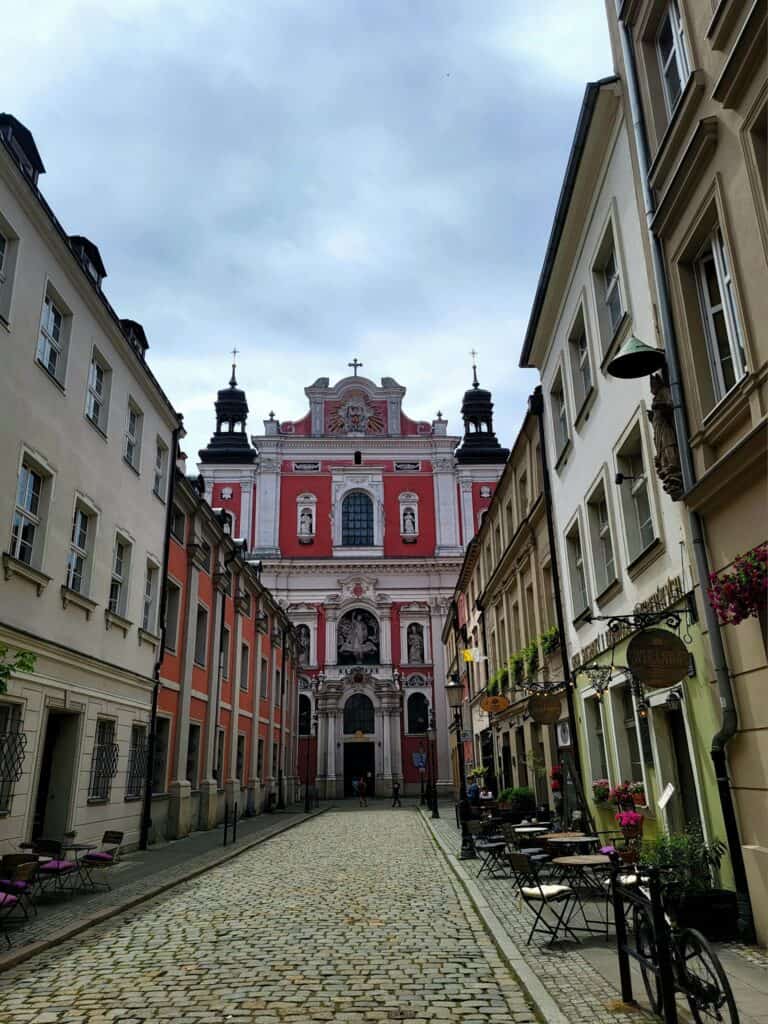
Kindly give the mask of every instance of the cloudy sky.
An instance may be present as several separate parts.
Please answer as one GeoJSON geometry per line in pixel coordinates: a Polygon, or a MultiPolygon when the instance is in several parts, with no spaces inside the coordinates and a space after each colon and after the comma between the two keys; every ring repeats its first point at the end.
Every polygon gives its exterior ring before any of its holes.
{"type": "Polygon", "coordinates": [[[354,356],[364,360],[366,376],[392,376],[409,389],[404,408],[416,418],[432,418],[439,407],[459,433],[459,404],[470,377],[468,351],[478,349],[480,381],[495,391],[498,435],[511,442],[535,378],[516,365],[585,83],[612,71],[602,0],[126,0],[37,0],[15,6],[3,16],[4,85],[0,105],[31,128],[48,171],[40,185],[66,229],[98,243],[109,274],[104,288],[120,315],[142,321],[150,339],[150,363],[186,420],[189,454],[208,442],[215,391],[229,379],[229,349],[240,349],[238,378],[249,394],[252,433],[272,408],[282,420],[305,414],[304,387],[320,376],[339,379],[354,356]]]}

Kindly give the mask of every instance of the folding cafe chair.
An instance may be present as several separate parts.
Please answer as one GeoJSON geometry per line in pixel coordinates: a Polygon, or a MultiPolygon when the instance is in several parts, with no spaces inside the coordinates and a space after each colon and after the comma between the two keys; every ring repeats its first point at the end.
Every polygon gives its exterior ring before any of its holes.
{"type": "Polygon", "coordinates": [[[124,835],[121,831],[108,831],[104,833],[101,843],[101,849],[88,852],[81,859],[81,863],[88,875],[88,881],[91,885],[102,884],[109,890],[111,887],[105,877],[99,884],[93,880],[92,873],[95,868],[105,874],[106,870],[118,862],[124,835]]]}
{"type": "Polygon", "coordinates": [[[521,897],[534,914],[534,920],[525,944],[529,944],[535,932],[542,932],[550,936],[549,945],[569,935],[578,942],[578,938],[569,925],[570,920],[579,903],[577,893],[568,885],[543,882],[540,877],[538,864],[524,853],[509,852],[508,858],[521,897]],[[548,910],[551,915],[550,919],[545,915],[548,910]]]}
{"type": "Polygon", "coordinates": [[[18,898],[18,905],[23,911],[25,918],[29,918],[28,907],[37,915],[37,909],[34,904],[33,895],[39,864],[37,856],[28,854],[11,854],[3,856],[0,862],[0,892],[18,898]]]}

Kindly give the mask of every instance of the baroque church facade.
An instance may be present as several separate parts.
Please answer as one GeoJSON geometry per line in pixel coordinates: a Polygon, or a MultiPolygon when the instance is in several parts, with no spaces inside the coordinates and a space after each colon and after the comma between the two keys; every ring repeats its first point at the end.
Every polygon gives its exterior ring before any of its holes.
{"type": "Polygon", "coordinates": [[[493,434],[491,393],[479,387],[476,376],[462,403],[464,436],[451,435],[441,412],[430,422],[412,420],[402,409],[406,389],[388,376],[377,383],[359,375],[355,359],[352,374],[334,383],[322,377],[305,389],[309,410],[300,420],[281,422],[270,412],[259,435],[247,436],[247,396],[237,385],[234,366],[229,386],[218,392],[215,431],[208,446],[200,452],[199,467],[211,505],[233,514],[236,535],[246,541],[249,560],[261,563],[261,576],[292,620],[298,636],[299,742],[297,770],[303,782],[316,783],[323,799],[350,795],[352,778],[364,776],[375,792],[389,793],[394,780],[409,794],[433,778],[440,790],[453,786],[449,747],[449,715],[443,689],[447,678],[441,635],[464,552],[488,506],[508,454],[493,434]]]}

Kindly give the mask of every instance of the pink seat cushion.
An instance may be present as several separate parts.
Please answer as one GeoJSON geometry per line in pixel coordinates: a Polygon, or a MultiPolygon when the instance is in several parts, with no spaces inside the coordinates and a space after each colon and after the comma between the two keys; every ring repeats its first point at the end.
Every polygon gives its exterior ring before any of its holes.
{"type": "Polygon", "coordinates": [[[18,903],[18,898],[12,895],[4,893],[0,893],[0,907],[5,906],[12,906],[18,903]]]}
{"type": "Polygon", "coordinates": [[[61,873],[75,870],[77,866],[74,862],[67,860],[59,860],[53,859],[40,866],[40,872],[53,873],[61,873]]]}
{"type": "Polygon", "coordinates": [[[107,863],[112,862],[114,858],[113,854],[107,851],[94,851],[86,854],[84,859],[88,861],[107,863]]]}
{"type": "Polygon", "coordinates": [[[29,888],[29,884],[22,880],[14,880],[4,879],[0,881],[0,889],[4,888],[24,892],[29,888]]]}

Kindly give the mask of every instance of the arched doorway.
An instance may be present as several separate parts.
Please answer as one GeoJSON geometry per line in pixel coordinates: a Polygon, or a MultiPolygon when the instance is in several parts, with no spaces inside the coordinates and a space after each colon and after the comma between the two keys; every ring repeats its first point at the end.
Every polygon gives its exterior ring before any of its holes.
{"type": "Polygon", "coordinates": [[[344,751],[344,796],[353,796],[352,778],[364,778],[366,783],[368,797],[375,796],[375,743],[373,739],[375,732],[375,716],[373,703],[369,697],[362,693],[351,694],[345,703],[343,713],[344,751]]]}

